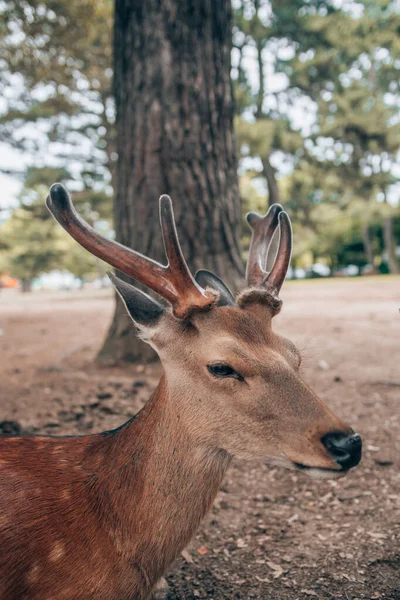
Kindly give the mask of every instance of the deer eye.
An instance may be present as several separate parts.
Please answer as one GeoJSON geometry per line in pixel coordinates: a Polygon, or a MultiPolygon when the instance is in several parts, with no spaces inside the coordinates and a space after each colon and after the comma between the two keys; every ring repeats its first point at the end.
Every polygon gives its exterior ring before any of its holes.
{"type": "Polygon", "coordinates": [[[236,371],[228,365],[224,364],[215,364],[213,365],[207,365],[209,372],[214,376],[220,378],[233,378],[243,382],[243,377],[236,371]]]}

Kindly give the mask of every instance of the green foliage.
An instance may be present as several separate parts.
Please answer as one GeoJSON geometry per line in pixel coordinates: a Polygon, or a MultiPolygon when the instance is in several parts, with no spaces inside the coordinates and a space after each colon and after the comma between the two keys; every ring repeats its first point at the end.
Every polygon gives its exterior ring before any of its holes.
{"type": "Polygon", "coordinates": [[[7,271],[13,276],[22,280],[31,280],[46,271],[57,268],[62,258],[62,249],[57,245],[58,230],[53,221],[45,213],[45,207],[40,203],[15,209],[10,219],[1,226],[0,233],[5,249],[0,252],[0,271],[7,271]]]}
{"type": "Polygon", "coordinates": [[[40,198],[40,200],[28,205],[24,204],[14,210],[11,216],[0,228],[0,235],[2,242],[2,248],[0,248],[0,272],[7,272],[12,276],[25,281],[30,281],[44,273],[54,270],[62,271],[67,270],[77,277],[84,279],[96,277],[105,273],[105,268],[96,258],[82,248],[69,236],[61,229],[48,212],[44,204],[44,198],[40,198]]]}
{"type": "MultiPolygon", "coordinates": [[[[13,210],[11,215],[0,227],[0,272],[9,272],[12,276],[28,282],[44,273],[53,270],[66,270],[83,279],[96,277],[105,273],[105,269],[101,262],[78,245],[67,233],[63,231],[50,214],[45,205],[45,201],[49,185],[53,182],[64,178],[66,172],[61,169],[43,168],[29,168],[27,172],[24,186],[20,198],[20,206],[13,210]]],[[[107,235],[109,230],[110,206],[109,199],[103,191],[97,192],[84,190],[74,194],[74,201],[80,212],[88,222],[97,227],[102,226],[102,233],[107,235]]]]}
{"type": "Polygon", "coordinates": [[[47,165],[50,157],[68,171],[68,175],[84,181],[86,187],[104,187],[109,182],[115,155],[114,113],[112,95],[112,0],[49,0],[44,3],[39,0],[5,0],[0,7],[0,51],[2,67],[0,79],[0,88],[6,108],[0,118],[0,140],[35,155],[37,166],[47,165]]]}
{"type": "Polygon", "coordinates": [[[0,7],[0,50],[1,58],[0,92],[4,92],[3,101],[5,109],[0,116],[0,140],[34,156],[34,165],[24,173],[24,186],[20,197],[21,205],[1,227],[2,250],[0,256],[0,271],[6,269],[18,278],[29,279],[52,269],[67,269],[79,277],[95,276],[99,269],[99,261],[80,248],[57,226],[44,207],[44,201],[50,185],[56,181],[68,182],[79,210],[91,224],[103,219],[106,231],[112,218],[112,175],[115,153],[114,108],[112,94],[112,0],[50,0],[46,3],[36,0],[5,0],[0,7]]]}
{"type": "Polygon", "coordinates": [[[362,230],[370,227],[374,240],[372,244],[375,254],[384,248],[377,243],[376,226],[389,216],[395,219],[400,215],[399,208],[389,202],[395,195],[395,169],[400,167],[400,120],[398,116],[398,65],[400,58],[400,14],[393,0],[381,0],[339,4],[328,0],[236,0],[234,4],[235,27],[234,34],[234,72],[237,107],[236,128],[241,159],[241,172],[259,181],[260,176],[265,179],[265,207],[273,191],[273,179],[277,180],[280,198],[294,218],[296,230],[296,248],[334,264],[367,262],[363,250],[362,230]],[[307,118],[306,106],[315,112],[308,124],[296,123],[289,117],[292,106],[297,106],[307,118]],[[277,91],[274,79],[278,74],[284,83],[277,91]],[[273,163],[279,170],[268,168],[268,162],[273,163]]]}

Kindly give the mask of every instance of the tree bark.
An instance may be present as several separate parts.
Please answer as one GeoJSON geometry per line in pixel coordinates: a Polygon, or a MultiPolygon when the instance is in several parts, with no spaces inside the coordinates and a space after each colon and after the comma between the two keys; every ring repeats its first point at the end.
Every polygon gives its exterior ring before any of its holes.
{"type": "Polygon", "coordinates": [[[399,273],[399,267],[398,262],[396,256],[396,245],[394,240],[393,229],[393,221],[392,217],[386,217],[384,220],[384,229],[383,227],[385,249],[387,254],[388,260],[388,266],[390,274],[395,274],[399,273]]]}
{"type": "MultiPolygon", "coordinates": [[[[236,288],[243,270],[239,246],[240,204],[236,170],[237,166],[233,130],[233,103],[230,76],[230,57],[232,28],[230,0],[178,0],[137,2],[133,0],[116,0],[115,10],[114,81],[117,121],[117,145],[116,192],[114,214],[117,240],[157,260],[165,262],[158,217],[158,198],[163,193],[169,193],[173,199],[178,232],[185,257],[191,269],[208,268],[223,278],[231,287],[236,288]]],[[[153,358],[153,352],[136,338],[124,309],[118,302],[114,319],[99,358],[103,361],[117,360],[144,361],[153,358]]]]}
{"type": "Polygon", "coordinates": [[[368,265],[369,264],[373,269],[374,265],[374,260],[373,255],[372,244],[368,225],[363,225],[362,230],[362,234],[364,249],[368,265]]]}
{"type": "Polygon", "coordinates": [[[268,192],[268,205],[269,207],[273,204],[280,202],[280,197],[279,190],[275,175],[275,171],[270,162],[269,157],[266,157],[262,160],[263,172],[267,182],[268,192]]]}
{"type": "MultiPolygon", "coordinates": [[[[278,186],[275,175],[275,171],[270,162],[269,157],[262,158],[263,173],[266,179],[268,190],[268,208],[273,204],[280,202],[280,195],[278,186]]],[[[279,233],[276,231],[272,238],[270,245],[267,262],[267,271],[271,270],[275,260],[278,249],[279,241],[279,233]]]]}

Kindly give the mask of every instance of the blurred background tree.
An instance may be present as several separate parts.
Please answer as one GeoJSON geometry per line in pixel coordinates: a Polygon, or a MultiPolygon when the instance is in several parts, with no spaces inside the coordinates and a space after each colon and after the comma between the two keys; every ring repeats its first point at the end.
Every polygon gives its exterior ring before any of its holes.
{"type": "Polygon", "coordinates": [[[65,171],[65,179],[71,179],[88,189],[105,189],[111,196],[113,167],[117,157],[115,151],[115,115],[112,91],[112,0],[46,0],[7,0],[1,3],[0,40],[1,50],[0,91],[4,106],[0,120],[0,141],[35,157],[35,167],[61,166],[65,171]]]}
{"type": "Polygon", "coordinates": [[[0,253],[0,271],[8,271],[21,280],[23,292],[30,291],[33,279],[42,273],[58,268],[58,262],[61,261],[62,252],[57,243],[57,231],[53,223],[46,215],[46,209],[42,202],[26,206],[22,206],[15,209],[11,218],[2,226],[2,242],[6,248],[0,253]]]}
{"type": "Polygon", "coordinates": [[[329,215],[353,229],[354,203],[364,216],[356,221],[361,229],[366,262],[373,265],[375,260],[370,232],[371,218],[380,212],[384,226],[386,255],[391,272],[398,272],[393,233],[393,217],[399,217],[398,203],[392,200],[400,194],[394,187],[400,170],[399,157],[400,135],[398,65],[400,57],[400,14],[395,1],[359,2],[296,1],[238,0],[233,2],[235,16],[233,62],[233,74],[237,104],[236,130],[240,152],[240,169],[254,178],[256,185],[263,187],[269,204],[282,200],[290,210],[297,226],[296,239],[311,239],[309,229],[314,232],[315,246],[320,249],[318,256],[336,265],[336,257],[332,257],[321,228],[326,212],[322,204],[331,203],[335,208],[329,215]],[[346,211],[348,219],[341,218],[346,211]]]}
{"type": "MultiPolygon", "coordinates": [[[[66,178],[67,174],[63,169],[51,168],[29,168],[26,172],[24,183],[20,196],[20,205],[13,210],[10,216],[1,227],[2,248],[0,252],[0,272],[7,271],[22,281],[22,292],[30,291],[33,280],[43,274],[53,270],[69,272],[83,281],[88,278],[104,277],[106,271],[105,265],[78,245],[62,230],[51,216],[43,201],[52,182],[66,178]]],[[[110,219],[110,207],[102,192],[84,191],[75,193],[76,206],[84,218],[104,234],[109,235],[109,221],[101,216],[103,212],[110,219]]]]}
{"type": "MultiPolygon", "coordinates": [[[[161,11],[152,0],[139,6],[128,0],[118,0],[116,5],[115,92],[119,121],[117,125],[113,89],[113,0],[4,0],[0,5],[0,142],[21,152],[22,162],[14,174],[23,182],[19,208],[2,213],[0,265],[27,283],[37,274],[54,268],[66,269],[84,279],[104,271],[47,218],[43,205],[48,185],[59,178],[66,182],[85,217],[108,235],[113,235],[112,200],[115,189],[114,223],[117,239],[158,259],[162,258],[155,204],[160,193],[169,191],[175,199],[181,241],[192,267],[207,266],[227,278],[234,287],[242,272],[238,248],[239,206],[231,128],[232,107],[229,80],[229,53],[236,106],[235,126],[239,164],[239,182],[243,213],[254,208],[262,212],[273,202],[281,201],[293,217],[296,239],[293,266],[305,267],[320,261],[335,270],[350,264],[397,273],[399,268],[400,213],[399,209],[400,139],[399,97],[400,13],[396,0],[279,0],[237,0],[218,2],[163,4],[161,11]]],[[[125,335],[128,324],[119,306],[102,357],[146,358],[142,347],[125,335]]],[[[244,246],[248,248],[249,232],[243,227],[244,246]]]]}

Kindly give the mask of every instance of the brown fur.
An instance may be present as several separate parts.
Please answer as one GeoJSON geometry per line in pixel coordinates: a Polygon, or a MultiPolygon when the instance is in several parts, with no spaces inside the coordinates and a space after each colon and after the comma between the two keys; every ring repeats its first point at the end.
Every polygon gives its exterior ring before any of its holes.
{"type": "Polygon", "coordinates": [[[5,600],[95,599],[110,600],[146,599],[159,578],[188,542],[212,503],[232,456],[259,457],[294,467],[294,463],[328,469],[334,474],[338,468],[321,442],[321,437],[330,432],[351,432],[306,385],[298,372],[300,357],[293,344],[273,332],[271,326],[271,312],[265,305],[252,303],[245,308],[219,307],[194,315],[190,324],[184,325],[168,312],[153,329],[149,328],[142,334],[158,351],[166,371],[156,391],[138,416],[115,431],[84,437],[29,437],[0,439],[0,599],[5,600]],[[216,361],[226,361],[244,377],[245,381],[215,378],[207,371],[207,365],[216,361]]]}

